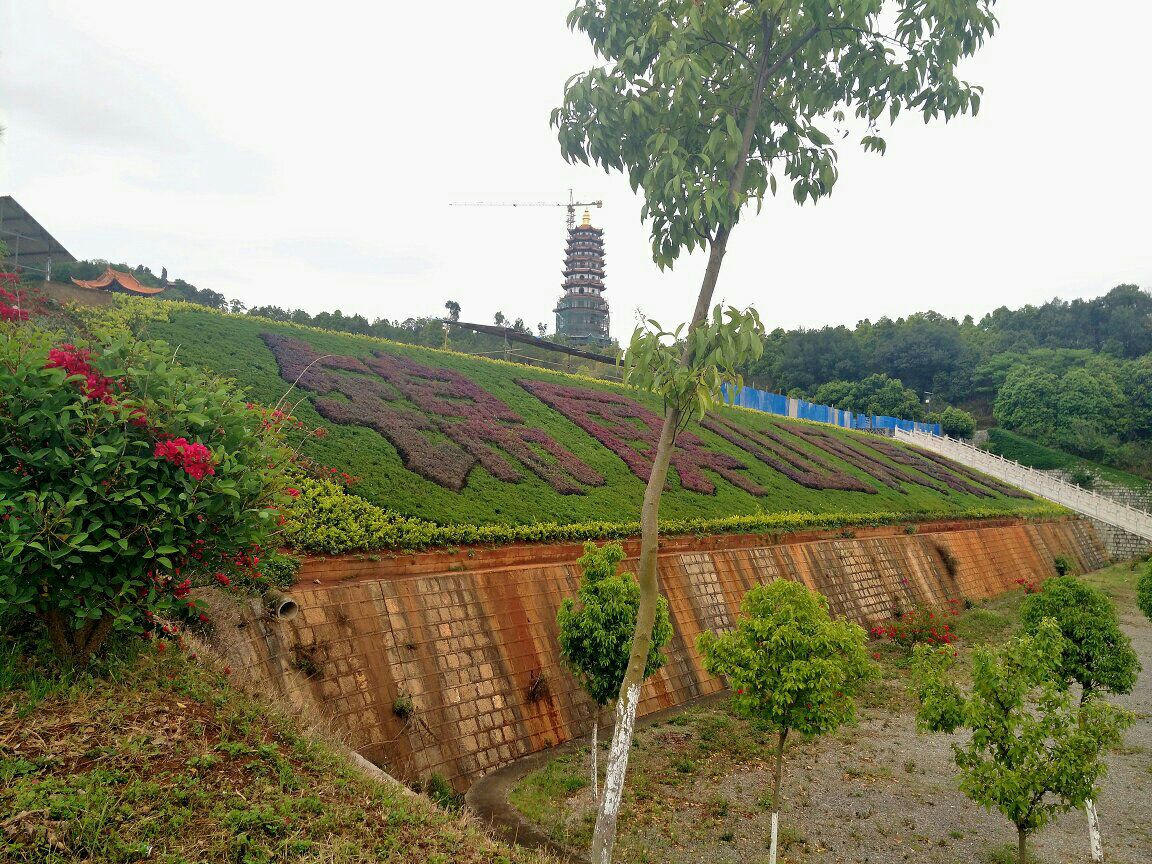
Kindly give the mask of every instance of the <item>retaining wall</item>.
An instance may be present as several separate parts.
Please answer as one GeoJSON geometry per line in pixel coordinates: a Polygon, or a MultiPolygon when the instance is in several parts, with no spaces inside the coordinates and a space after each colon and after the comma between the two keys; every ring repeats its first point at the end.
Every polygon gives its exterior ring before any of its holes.
{"type": "MultiPolygon", "coordinates": [[[[461,790],[479,776],[517,758],[589,732],[594,707],[559,662],[555,617],[558,604],[577,590],[579,544],[504,547],[381,558],[352,557],[308,560],[292,593],[301,607],[297,619],[283,623],[266,617],[256,604],[216,615],[217,636],[237,677],[298,707],[324,715],[353,748],[397,777],[408,780],[439,772],[461,790]],[[394,709],[410,697],[412,712],[405,718],[394,709]]],[[[744,593],[753,585],[779,577],[796,579],[828,596],[833,613],[867,624],[888,619],[893,609],[960,596],[977,599],[1015,588],[1016,578],[1042,579],[1052,575],[1055,555],[1070,555],[1085,571],[1103,566],[1107,557],[1089,521],[1067,519],[1041,522],[994,521],[924,524],[913,533],[902,527],[858,529],[852,537],[832,532],[675,538],[663,541],[659,565],[661,589],[668,598],[675,631],[666,666],[644,686],[640,713],[656,711],[723,689],[722,681],[705,673],[694,643],[699,631],[731,627],[744,593]]],[[[625,550],[637,555],[635,540],[625,550]]]]}

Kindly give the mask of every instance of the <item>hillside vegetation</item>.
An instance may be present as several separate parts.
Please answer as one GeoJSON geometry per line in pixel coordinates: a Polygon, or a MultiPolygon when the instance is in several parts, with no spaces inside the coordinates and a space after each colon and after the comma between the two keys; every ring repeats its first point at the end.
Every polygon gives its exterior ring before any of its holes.
{"type": "MultiPolygon", "coordinates": [[[[305,732],[297,721],[231,687],[224,667],[206,664],[172,646],[161,654],[139,639],[120,645],[99,670],[109,677],[73,672],[63,676],[39,666],[36,652],[0,636],[0,821],[0,860],[7,862],[86,862],[104,864],[144,860],[169,864],[218,860],[259,864],[273,861],[430,864],[454,862],[545,864],[541,854],[500,845],[459,818],[399,789],[360,777],[334,748],[305,732]]],[[[451,796],[447,783],[424,780],[433,792],[451,796]]]]}
{"type": "MultiPolygon", "coordinates": [[[[325,428],[327,435],[304,442],[306,456],[360,478],[354,493],[396,513],[444,524],[529,524],[541,522],[627,521],[635,519],[660,406],[654,398],[609,384],[496,361],[174,304],[127,300],[117,320],[130,323],[138,336],[166,340],[180,359],[235,378],[255,403],[282,404],[306,425],[325,428]]],[[[880,438],[728,408],[689,430],[678,451],[661,517],[679,521],[797,511],[821,514],[946,514],[1041,511],[1047,506],[957,466],[944,466],[880,438]]]]}

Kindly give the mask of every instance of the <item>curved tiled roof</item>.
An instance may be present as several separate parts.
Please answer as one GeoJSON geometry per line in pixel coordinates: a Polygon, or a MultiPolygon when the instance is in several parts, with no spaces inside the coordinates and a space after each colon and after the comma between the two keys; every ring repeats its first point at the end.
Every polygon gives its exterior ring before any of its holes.
{"type": "Polygon", "coordinates": [[[135,277],[130,274],[108,268],[101,277],[94,280],[80,280],[73,277],[71,281],[78,286],[85,288],[97,290],[109,290],[114,285],[124,291],[135,294],[146,295],[153,295],[161,293],[164,289],[159,287],[150,287],[142,285],[135,277]]]}

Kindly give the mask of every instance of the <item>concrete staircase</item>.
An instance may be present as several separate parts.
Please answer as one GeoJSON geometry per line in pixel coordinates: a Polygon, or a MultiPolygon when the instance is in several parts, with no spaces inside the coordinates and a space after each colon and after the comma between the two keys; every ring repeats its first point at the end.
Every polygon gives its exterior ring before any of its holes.
{"type": "Polygon", "coordinates": [[[1044,472],[1029,468],[961,441],[947,437],[897,429],[895,435],[898,440],[920,447],[982,472],[1038,496],[1052,501],[1084,515],[1152,542],[1152,514],[1116,502],[1093,491],[1084,489],[1044,472]]]}

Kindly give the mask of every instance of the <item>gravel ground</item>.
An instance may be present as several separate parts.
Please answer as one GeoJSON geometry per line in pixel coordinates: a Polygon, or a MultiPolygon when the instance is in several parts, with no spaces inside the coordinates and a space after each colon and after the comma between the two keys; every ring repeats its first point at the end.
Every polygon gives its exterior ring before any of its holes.
{"type": "MultiPolygon", "coordinates": [[[[1016,830],[998,811],[984,811],[957,790],[950,736],[916,733],[912,705],[899,680],[881,683],[862,709],[859,724],[814,742],[788,748],[781,819],[782,862],[967,864],[971,862],[1014,861],[1016,830]]],[[[768,740],[754,741],[755,733],[719,706],[692,708],[679,717],[639,732],[617,849],[619,862],[767,862],[770,815],[766,806],[771,783],[768,740]]],[[[1134,607],[1135,573],[1114,567],[1088,578],[1105,587],[1118,603],[1122,623],[1145,667],[1133,694],[1113,700],[1138,714],[1121,748],[1108,755],[1109,770],[1098,803],[1107,860],[1113,864],[1148,864],[1152,857],[1152,626],[1134,607]]],[[[1030,847],[1034,861],[1059,864],[1089,860],[1086,821],[1083,811],[1072,811],[1033,836],[1030,847]]],[[[548,830],[579,849],[588,833],[589,797],[586,792],[569,798],[548,830]]],[[[581,755],[573,755],[572,771],[583,770],[581,755]]]]}

